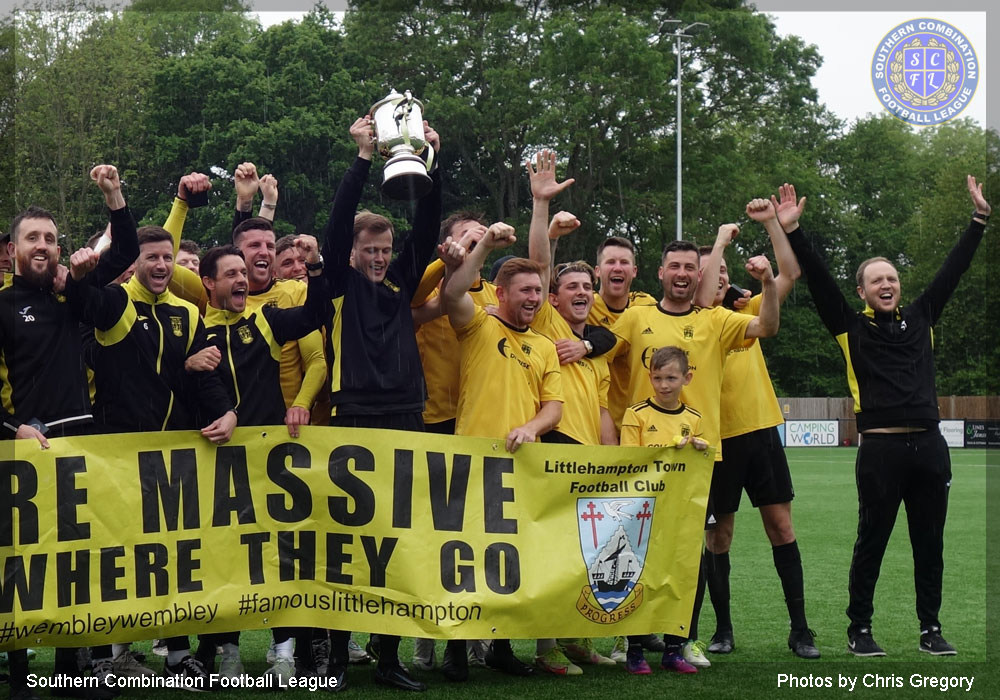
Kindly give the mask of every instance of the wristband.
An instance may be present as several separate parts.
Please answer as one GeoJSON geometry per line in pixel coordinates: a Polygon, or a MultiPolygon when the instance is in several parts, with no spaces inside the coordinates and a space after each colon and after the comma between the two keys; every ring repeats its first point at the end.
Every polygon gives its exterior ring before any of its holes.
{"type": "Polygon", "coordinates": [[[275,204],[263,202],[261,204],[261,208],[272,209],[276,209],[276,204],[275,204]]]}
{"type": "Polygon", "coordinates": [[[978,218],[988,223],[989,218],[989,214],[984,214],[975,210],[971,213],[973,218],[978,218]]]}

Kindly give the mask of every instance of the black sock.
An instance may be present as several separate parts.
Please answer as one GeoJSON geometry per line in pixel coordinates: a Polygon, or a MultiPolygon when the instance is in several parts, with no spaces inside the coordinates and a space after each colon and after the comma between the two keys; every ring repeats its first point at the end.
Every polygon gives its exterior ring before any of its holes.
{"type": "Polygon", "coordinates": [[[693,607],[691,623],[689,629],[689,639],[694,640],[698,639],[698,625],[706,587],[706,579],[705,572],[706,562],[705,555],[708,550],[703,550],[702,557],[700,562],[698,578],[696,588],[696,594],[693,607]]]}
{"type": "Polygon", "coordinates": [[[808,625],[805,614],[803,574],[800,553],[796,541],[787,544],[773,547],[772,552],[775,567],[780,578],[791,623],[791,628],[797,630],[807,629],[808,625]]]}
{"type": "Polygon", "coordinates": [[[494,639],[491,645],[494,655],[508,657],[513,656],[513,650],[509,639],[494,639]]]}
{"type": "Polygon", "coordinates": [[[705,555],[707,584],[716,618],[716,631],[732,631],[732,626],[730,604],[730,558],[729,553],[715,554],[706,550],[705,555]]]}
{"type": "Polygon", "coordinates": [[[642,646],[641,641],[645,635],[627,635],[628,649],[630,650],[635,649],[639,649],[641,652],[642,646]]]}
{"type": "Polygon", "coordinates": [[[663,638],[665,645],[665,653],[680,653],[681,649],[688,639],[675,635],[665,634],[663,638]]]}
{"type": "Polygon", "coordinates": [[[399,665],[398,652],[400,637],[395,635],[379,634],[379,654],[378,665],[383,668],[392,668],[399,665]]]}
{"type": "Polygon", "coordinates": [[[330,630],[331,649],[330,660],[330,665],[335,668],[342,669],[346,668],[349,663],[349,652],[348,648],[351,632],[340,630],[330,630]]]}

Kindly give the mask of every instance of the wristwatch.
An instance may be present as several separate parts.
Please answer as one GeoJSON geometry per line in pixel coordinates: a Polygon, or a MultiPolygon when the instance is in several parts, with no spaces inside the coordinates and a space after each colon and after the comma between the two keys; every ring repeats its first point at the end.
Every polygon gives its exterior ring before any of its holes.
{"type": "Polygon", "coordinates": [[[586,354],[589,355],[593,352],[593,347],[592,343],[588,340],[587,339],[583,339],[582,341],[584,345],[586,350],[586,354]]]}
{"type": "Polygon", "coordinates": [[[989,214],[984,214],[975,210],[971,213],[973,218],[978,218],[984,221],[984,222],[988,222],[989,218],[989,214]]]}
{"type": "Polygon", "coordinates": [[[324,265],[324,261],[322,255],[319,255],[319,259],[318,262],[312,263],[307,262],[305,266],[308,271],[315,271],[323,269],[324,265]]]}

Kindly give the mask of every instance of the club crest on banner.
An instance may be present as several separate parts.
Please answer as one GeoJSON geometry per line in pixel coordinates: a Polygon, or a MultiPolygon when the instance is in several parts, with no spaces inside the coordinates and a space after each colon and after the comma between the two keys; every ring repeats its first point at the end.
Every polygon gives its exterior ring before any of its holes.
{"type": "Polygon", "coordinates": [[[583,616],[593,621],[608,624],[622,620],[636,610],[643,602],[643,586],[639,582],[646,558],[655,502],[655,497],[640,498],[581,498],[577,500],[577,520],[582,556],[587,574],[587,585],[583,588],[576,607],[583,616]]]}

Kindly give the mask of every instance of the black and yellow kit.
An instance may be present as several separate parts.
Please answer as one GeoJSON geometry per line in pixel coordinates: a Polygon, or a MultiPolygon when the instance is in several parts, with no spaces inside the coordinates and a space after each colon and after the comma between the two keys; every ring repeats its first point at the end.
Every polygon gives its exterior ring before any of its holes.
{"type": "Polygon", "coordinates": [[[102,432],[152,431],[201,427],[234,408],[216,372],[185,372],[184,359],[206,347],[205,330],[195,306],[178,298],[168,291],[155,296],[134,277],[127,284],[96,288],[67,281],[67,298],[87,324],[94,326],[96,342],[95,371],[96,382],[95,421],[102,432]]]}
{"type": "Polygon", "coordinates": [[[664,408],[649,398],[626,409],[623,418],[620,445],[625,446],[675,446],[680,438],[702,437],[701,422],[701,413],[680,402],[673,410],[664,408]]]}
{"type": "Polygon", "coordinates": [[[917,614],[923,630],[940,629],[939,612],[942,598],[943,544],[948,497],[952,476],[948,446],[939,430],[931,329],[968,266],[983,236],[984,225],[973,219],[927,288],[912,303],[887,313],[852,310],[824,263],[799,228],[788,235],[822,321],[838,343],[846,361],[847,378],[854,400],[858,431],[864,433],[856,458],[856,480],[859,503],[859,523],[849,576],[849,604],[847,612],[853,631],[870,628],[874,611],[873,600],[883,556],[897,518],[900,503],[904,503],[913,555],[917,614]],[[905,432],[864,432],[891,427],[905,432]]]}
{"type": "Polygon", "coordinates": [[[338,186],[330,218],[323,231],[324,272],[332,300],[333,313],[327,324],[327,360],[330,367],[332,416],[422,413],[426,394],[424,378],[411,315],[410,303],[437,243],[441,209],[441,186],[439,173],[434,171],[432,191],[417,202],[412,231],[406,236],[400,252],[389,265],[384,281],[376,284],[350,265],[354,219],[371,162],[357,157],[338,186]]]}
{"type": "Polygon", "coordinates": [[[667,312],[659,304],[652,306],[631,306],[611,328],[621,341],[614,351],[616,358],[626,357],[629,365],[628,388],[631,405],[653,396],[648,366],[650,356],[660,347],[677,346],[687,354],[693,378],[681,391],[681,399],[685,404],[696,406],[702,417],[703,438],[717,450],[716,460],[721,460],[720,437],[720,399],[722,390],[724,362],[730,350],[749,345],[754,339],[745,339],[745,332],[753,317],[718,307],[709,308],[693,307],[682,313],[667,312]]]}
{"type": "Polygon", "coordinates": [[[787,236],[801,266],[821,319],[840,347],[846,361],[847,379],[854,401],[859,433],[871,428],[905,426],[937,429],[939,417],[932,346],[932,327],[938,320],[945,304],[969,265],[982,237],[984,226],[973,219],[926,290],[911,303],[888,313],[876,313],[869,308],[860,313],[850,306],[822,261],[799,228],[787,236]]]}
{"type": "Polygon", "coordinates": [[[207,343],[219,348],[222,358],[217,370],[231,400],[237,405],[240,425],[274,425],[284,423],[285,405],[280,377],[282,347],[287,341],[296,339],[313,332],[323,323],[327,306],[326,289],[323,279],[310,277],[309,290],[305,305],[287,309],[267,305],[256,308],[246,307],[242,314],[209,306],[204,319],[207,343]]]}
{"type": "MultiPolygon", "coordinates": [[[[15,274],[0,293],[0,396],[3,408],[3,437],[12,437],[22,423],[36,420],[52,428],[60,427],[60,431],[74,425],[91,423],[93,419],[78,318],[63,298],[46,289],[35,287],[15,274]]],[[[131,214],[127,208],[110,212],[114,234],[111,248],[103,255],[97,267],[80,284],[98,287],[107,284],[123,272],[138,256],[138,246],[131,214]]]]}

